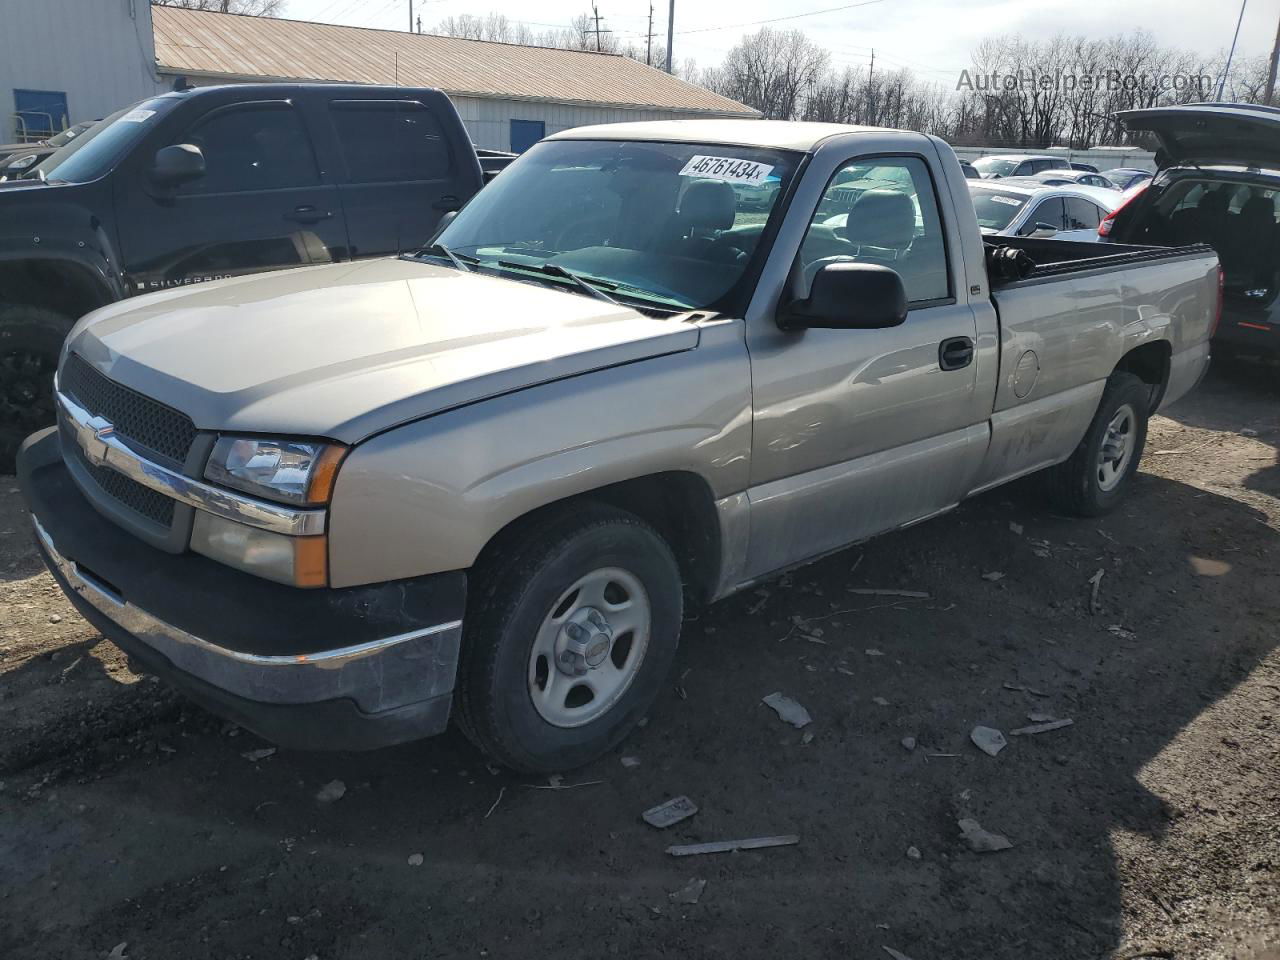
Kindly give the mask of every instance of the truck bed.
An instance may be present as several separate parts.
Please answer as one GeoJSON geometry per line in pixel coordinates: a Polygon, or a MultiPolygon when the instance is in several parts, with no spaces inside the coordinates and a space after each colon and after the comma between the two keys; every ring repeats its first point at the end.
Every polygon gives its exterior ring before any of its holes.
{"type": "Polygon", "coordinates": [[[1034,269],[1026,276],[1017,278],[1003,277],[989,269],[991,287],[999,289],[1018,283],[1027,283],[1097,270],[1119,269],[1145,263],[1200,257],[1213,253],[1212,248],[1204,244],[1174,247],[1055,240],[1050,238],[1027,238],[991,236],[982,238],[988,250],[1001,247],[1017,249],[1029,256],[1034,263],[1034,269]]]}

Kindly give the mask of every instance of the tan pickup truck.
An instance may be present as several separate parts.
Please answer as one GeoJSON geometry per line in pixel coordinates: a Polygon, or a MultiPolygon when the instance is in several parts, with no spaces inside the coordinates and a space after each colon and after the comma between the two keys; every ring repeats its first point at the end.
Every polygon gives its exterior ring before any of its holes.
{"type": "Polygon", "coordinates": [[[1148,415],[1190,390],[1204,373],[1220,301],[1219,262],[1209,247],[1168,249],[981,236],[957,158],[941,140],[911,132],[814,124],[723,120],[611,125],[563,132],[530,149],[415,255],[227,280],[108,306],[84,318],[67,341],[56,379],[59,425],[24,444],[19,473],[48,566],[85,617],[145,667],[264,736],[286,745],[359,749],[438,733],[452,717],[496,760],[527,772],[572,768],[614,747],[652,707],[671,669],[686,605],[716,600],[785,568],[950,509],[968,496],[1038,470],[1062,509],[1099,515],[1123,496],[1141,459],[1148,415]]]}

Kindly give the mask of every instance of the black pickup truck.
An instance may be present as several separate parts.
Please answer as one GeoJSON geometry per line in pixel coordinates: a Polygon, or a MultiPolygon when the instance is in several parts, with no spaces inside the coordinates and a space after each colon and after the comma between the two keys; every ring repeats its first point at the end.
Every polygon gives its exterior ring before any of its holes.
{"type": "Polygon", "coordinates": [[[224,277],[394,253],[422,247],[445,212],[458,209],[484,185],[481,165],[450,99],[438,90],[335,84],[241,84],[190,89],[156,96],[112,115],[39,164],[26,179],[0,184],[0,470],[11,471],[18,443],[33,430],[53,421],[52,378],[63,339],[80,316],[111,301],[224,277]]]}

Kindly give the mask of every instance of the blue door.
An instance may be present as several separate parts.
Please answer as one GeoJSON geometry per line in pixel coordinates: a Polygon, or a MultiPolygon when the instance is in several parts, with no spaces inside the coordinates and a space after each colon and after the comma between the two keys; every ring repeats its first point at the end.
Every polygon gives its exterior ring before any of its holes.
{"type": "Polygon", "coordinates": [[[15,122],[17,139],[24,141],[44,139],[69,126],[67,97],[65,92],[16,89],[14,93],[15,111],[19,120],[15,122]]]}
{"type": "Polygon", "coordinates": [[[512,152],[521,153],[545,137],[545,121],[510,119],[510,148],[512,152]]]}

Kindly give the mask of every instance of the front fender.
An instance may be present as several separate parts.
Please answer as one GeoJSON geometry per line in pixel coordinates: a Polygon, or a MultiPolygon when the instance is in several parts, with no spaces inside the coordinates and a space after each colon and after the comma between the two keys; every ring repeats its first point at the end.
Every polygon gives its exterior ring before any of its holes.
{"type": "Polygon", "coordinates": [[[356,447],[344,462],[335,485],[329,529],[330,576],[333,586],[346,586],[469,568],[491,538],[511,522],[544,506],[626,480],[672,471],[693,473],[704,479],[717,500],[746,488],[750,453],[750,384],[748,359],[739,322],[721,322],[704,327],[696,349],[567,378],[454,410],[391,430],[356,447]]]}

